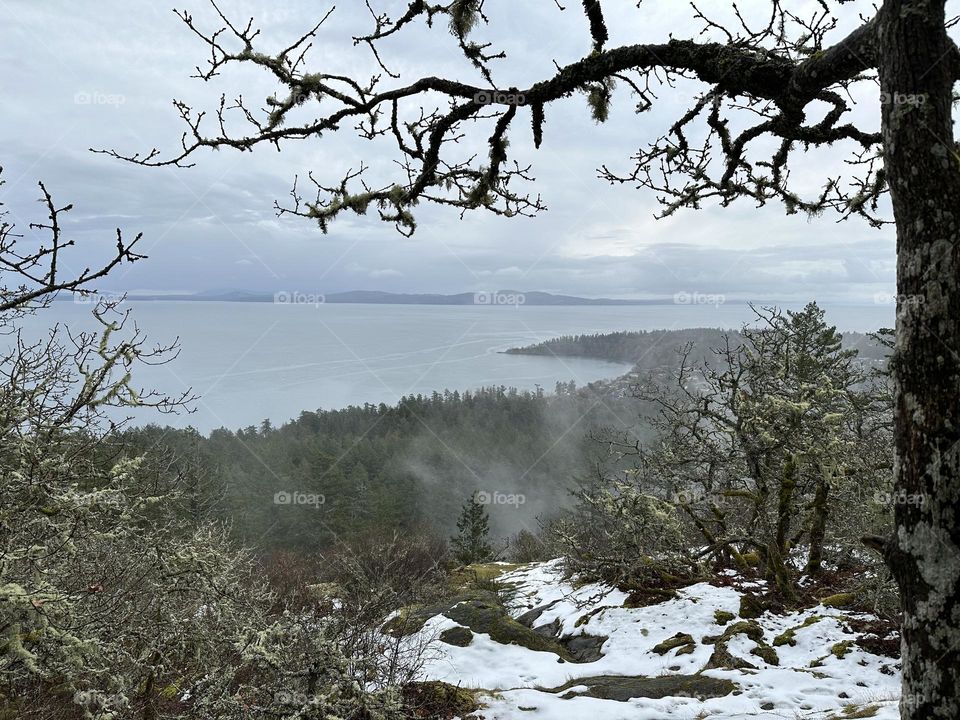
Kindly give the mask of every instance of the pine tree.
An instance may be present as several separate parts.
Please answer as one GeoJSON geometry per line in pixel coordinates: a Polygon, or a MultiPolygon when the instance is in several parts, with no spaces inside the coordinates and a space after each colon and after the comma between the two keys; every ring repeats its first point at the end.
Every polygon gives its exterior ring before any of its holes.
{"type": "Polygon", "coordinates": [[[480,493],[475,493],[463,506],[457,522],[458,534],[452,538],[452,543],[456,560],[465,565],[489,560],[494,552],[488,542],[489,532],[489,518],[484,505],[480,502],[480,493]]]}

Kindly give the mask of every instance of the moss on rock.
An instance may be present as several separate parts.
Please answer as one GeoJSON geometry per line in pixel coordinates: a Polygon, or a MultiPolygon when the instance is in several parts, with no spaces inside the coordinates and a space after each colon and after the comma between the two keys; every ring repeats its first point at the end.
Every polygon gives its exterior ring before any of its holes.
{"type": "Polygon", "coordinates": [[[715,623],[722,626],[727,624],[735,619],[736,615],[733,613],[721,610],[717,610],[714,614],[715,623]]]}
{"type": "Polygon", "coordinates": [[[850,720],[875,717],[879,710],[879,706],[875,705],[858,706],[859,705],[846,705],[840,715],[832,715],[826,720],[850,720]]]}
{"type": "Polygon", "coordinates": [[[831,653],[840,660],[847,654],[854,643],[851,639],[850,640],[842,641],[835,644],[831,647],[831,653]]]}
{"type": "Polygon", "coordinates": [[[722,635],[708,636],[703,638],[703,644],[715,644],[719,642],[725,642],[730,640],[737,635],[743,634],[755,642],[761,642],[764,635],[763,630],[754,620],[741,620],[726,627],[722,635]]]}
{"type": "Polygon", "coordinates": [[[405,608],[400,611],[389,621],[382,626],[381,631],[394,637],[405,637],[420,631],[429,619],[442,615],[475,633],[487,634],[496,642],[503,644],[515,644],[534,651],[551,652],[566,662],[583,662],[552,637],[529,628],[511,617],[501,603],[497,593],[486,590],[473,589],[460,592],[444,602],[405,608]]]}
{"type": "Polygon", "coordinates": [[[476,600],[493,604],[499,606],[499,600],[496,593],[483,590],[468,590],[457,593],[445,601],[423,605],[410,606],[400,609],[395,616],[381,627],[381,632],[396,637],[403,637],[411,635],[420,631],[428,620],[438,615],[444,615],[449,608],[465,601],[476,600]]]}
{"type": "Polygon", "coordinates": [[[837,608],[846,608],[856,604],[858,597],[856,593],[846,592],[829,596],[821,599],[821,604],[826,607],[837,608]]]}
{"type": "Polygon", "coordinates": [[[488,634],[495,642],[506,645],[514,644],[531,650],[554,653],[567,662],[576,662],[575,658],[559,643],[532,630],[513,619],[498,602],[489,598],[470,598],[462,601],[444,610],[442,614],[476,633],[488,634]]]}
{"type": "Polygon", "coordinates": [[[796,646],[795,634],[797,630],[813,625],[823,619],[823,616],[817,616],[815,615],[808,618],[801,624],[786,630],[774,638],[773,642],[773,646],[778,647],[784,645],[796,646]]]}
{"type": "Polygon", "coordinates": [[[739,611],[740,617],[747,619],[755,619],[761,617],[767,611],[771,609],[772,602],[760,596],[754,595],[745,595],[741,597],[739,611]]]}
{"type": "Polygon", "coordinates": [[[443,642],[450,645],[461,647],[468,647],[472,641],[473,637],[472,631],[466,627],[456,627],[445,630],[440,634],[439,639],[443,642]]]}
{"type": "Polygon", "coordinates": [[[735,670],[746,669],[756,670],[757,667],[749,662],[730,653],[725,641],[720,641],[716,643],[713,653],[702,670],[719,669],[735,670]]]}
{"type": "Polygon", "coordinates": [[[775,649],[763,642],[757,644],[757,646],[751,650],[751,654],[761,658],[770,665],[779,666],[779,657],[775,649]]]}
{"type": "Polygon", "coordinates": [[[404,705],[411,717],[436,718],[446,720],[457,717],[464,717],[478,710],[480,706],[473,691],[439,681],[411,682],[403,688],[404,705]]]}
{"type": "Polygon", "coordinates": [[[625,702],[633,698],[692,697],[701,700],[726,696],[738,689],[737,685],[730,680],[714,678],[701,675],[665,675],[658,677],[632,676],[598,676],[573,679],[561,686],[547,691],[554,693],[566,693],[560,697],[567,699],[583,696],[625,702]],[[588,690],[581,692],[574,692],[569,689],[585,685],[588,690]]]}
{"type": "MultiPolygon", "coordinates": [[[[677,633],[676,635],[663,641],[652,648],[653,652],[663,656],[670,651],[679,648],[683,648],[687,646],[692,648],[686,652],[691,652],[695,645],[695,641],[691,635],[682,633],[677,633]]],[[[677,654],[684,654],[679,652],[677,654]]]]}

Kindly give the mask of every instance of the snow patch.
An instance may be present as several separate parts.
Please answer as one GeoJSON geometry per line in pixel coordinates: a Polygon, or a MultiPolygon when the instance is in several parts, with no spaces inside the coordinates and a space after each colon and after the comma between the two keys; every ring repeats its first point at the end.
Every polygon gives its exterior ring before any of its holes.
{"type": "MultiPolygon", "coordinates": [[[[791,643],[775,647],[779,662],[774,666],[751,652],[758,644],[742,633],[727,641],[727,651],[757,668],[703,670],[716,646],[702,641],[705,637],[722,635],[726,626],[716,623],[717,610],[737,615],[742,594],[737,588],[700,583],[679,590],[676,598],[647,607],[624,608],[628,594],[599,583],[576,585],[565,579],[560,560],[532,564],[499,577],[516,590],[507,610],[516,618],[534,608],[544,608],[534,627],[557,623],[561,640],[583,634],[606,636],[600,660],[589,663],[565,663],[557,655],[494,642],[488,634],[476,633],[467,648],[442,644],[424,667],[425,678],[482,690],[483,717],[489,720],[568,720],[575,717],[593,720],[643,720],[655,718],[827,718],[843,717],[844,709],[872,707],[878,720],[895,720],[900,690],[900,662],[863,651],[851,642],[844,652],[832,652],[837,645],[857,638],[844,621],[872,617],[822,606],[781,616],[767,613],[755,621],[763,631],[763,643],[770,646],[784,632],[792,629],[791,643]],[[557,694],[547,690],[595,676],[632,676],[697,675],[735,682],[739,689],[723,697],[702,700],[690,697],[634,698],[626,702],[582,696],[590,689],[584,682],[557,694]],[[691,635],[695,644],[691,652],[658,654],[652,648],[680,633],[691,635]]],[[[441,615],[428,621],[421,633],[432,637],[459,624],[441,615]]]]}

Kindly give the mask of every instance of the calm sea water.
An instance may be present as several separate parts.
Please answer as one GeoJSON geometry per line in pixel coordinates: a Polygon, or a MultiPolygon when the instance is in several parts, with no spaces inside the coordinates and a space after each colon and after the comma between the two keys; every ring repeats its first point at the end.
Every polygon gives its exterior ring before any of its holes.
{"type": "MultiPolygon", "coordinates": [[[[501,385],[552,390],[556,382],[574,380],[578,385],[623,374],[628,365],[583,359],[505,355],[500,351],[565,334],[690,327],[738,327],[752,315],[744,305],[668,305],[629,307],[503,307],[493,306],[309,305],[209,302],[130,302],[135,321],[152,342],[168,342],[178,337],[182,348],[179,358],[169,365],[141,368],[135,384],[175,394],[190,387],[201,397],[193,414],[178,416],[137,413],[134,421],[195,427],[203,433],[219,427],[234,429],[258,424],[268,417],[275,425],[296,417],[303,410],[342,408],[352,404],[395,402],[403,395],[501,385]]],[[[892,306],[827,306],[828,319],[842,330],[872,330],[893,324],[892,306]]],[[[28,329],[34,332],[56,320],[77,328],[89,327],[89,306],[61,302],[30,319],[28,329]]]]}

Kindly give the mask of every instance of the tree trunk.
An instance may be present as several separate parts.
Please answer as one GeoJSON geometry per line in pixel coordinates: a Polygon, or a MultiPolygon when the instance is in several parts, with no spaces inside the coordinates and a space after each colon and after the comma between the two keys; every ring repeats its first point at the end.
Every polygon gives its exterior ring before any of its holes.
{"type": "Polygon", "coordinates": [[[884,156],[897,228],[898,295],[895,359],[896,415],[896,488],[895,535],[886,546],[887,559],[901,589],[903,609],[903,718],[960,718],[960,445],[960,288],[960,178],[951,117],[953,49],[944,29],[944,0],[885,0],[878,22],[884,156]]]}
{"type": "Polygon", "coordinates": [[[814,498],[811,509],[808,558],[804,571],[808,575],[821,573],[823,560],[823,549],[829,512],[829,507],[828,503],[830,490],[831,471],[821,466],[818,470],[818,475],[814,498]]]}
{"type": "Polygon", "coordinates": [[[791,456],[786,460],[778,493],[778,500],[776,534],[775,542],[782,556],[786,556],[789,552],[787,537],[790,527],[791,517],[793,510],[793,497],[797,482],[797,476],[798,470],[795,458],[791,456]]]}

